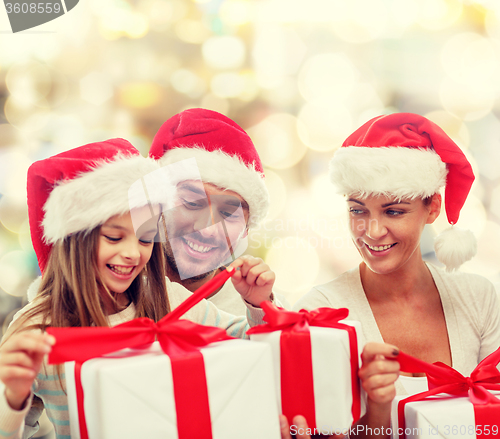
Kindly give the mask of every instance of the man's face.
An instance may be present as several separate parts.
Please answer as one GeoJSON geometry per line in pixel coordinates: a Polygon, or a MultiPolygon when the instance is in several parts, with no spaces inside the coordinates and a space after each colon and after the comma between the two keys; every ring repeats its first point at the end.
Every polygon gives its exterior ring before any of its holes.
{"type": "Polygon", "coordinates": [[[201,279],[219,267],[232,256],[239,241],[246,236],[249,211],[247,203],[235,192],[221,189],[211,184],[202,182],[198,180],[187,180],[178,184],[175,203],[175,207],[164,213],[167,237],[166,248],[166,254],[169,265],[172,269],[176,269],[181,279],[201,279]]]}

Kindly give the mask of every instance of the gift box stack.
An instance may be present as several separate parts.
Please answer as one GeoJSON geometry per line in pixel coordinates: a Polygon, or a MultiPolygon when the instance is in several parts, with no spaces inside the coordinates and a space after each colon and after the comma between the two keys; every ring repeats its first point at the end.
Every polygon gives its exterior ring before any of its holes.
{"type": "Polygon", "coordinates": [[[251,337],[265,342],[231,339],[224,330],[200,325],[178,318],[228,278],[229,273],[204,286],[205,291],[196,293],[157,323],[149,319],[139,318],[112,328],[48,328],[58,341],[49,357],[50,364],[65,363],[71,433],[73,439],[128,439],[166,437],[185,439],[229,439],[240,438],[278,439],[280,435],[278,414],[283,410],[291,424],[294,414],[305,415],[311,428],[346,429],[362,414],[358,373],[360,348],[356,331],[357,323],[342,321],[347,315],[347,310],[322,309],[309,312],[292,313],[264,301],[267,325],[253,328],[251,337]]]}
{"type": "Polygon", "coordinates": [[[394,439],[431,438],[441,437],[446,439],[467,438],[487,438],[500,436],[500,375],[497,366],[500,361],[500,349],[481,361],[469,377],[465,377],[457,371],[443,363],[430,364],[401,352],[398,357],[403,372],[422,372],[426,374],[429,385],[429,390],[409,397],[395,397],[392,408],[392,431],[394,439]]]}

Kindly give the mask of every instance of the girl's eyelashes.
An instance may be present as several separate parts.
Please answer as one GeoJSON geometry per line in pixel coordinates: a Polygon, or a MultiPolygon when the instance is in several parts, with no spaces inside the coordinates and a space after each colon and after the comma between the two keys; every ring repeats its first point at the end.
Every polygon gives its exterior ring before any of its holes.
{"type": "Polygon", "coordinates": [[[397,216],[402,215],[406,213],[405,211],[390,209],[389,209],[385,212],[390,216],[397,216]]]}
{"type": "Polygon", "coordinates": [[[116,238],[117,237],[111,237],[107,235],[103,235],[105,238],[112,242],[117,242],[121,240],[121,238],[120,237],[116,238]]]}

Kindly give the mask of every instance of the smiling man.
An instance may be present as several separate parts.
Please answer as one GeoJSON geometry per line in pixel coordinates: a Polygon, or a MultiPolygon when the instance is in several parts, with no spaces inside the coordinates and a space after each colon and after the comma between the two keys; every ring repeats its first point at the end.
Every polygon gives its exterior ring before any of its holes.
{"type": "MultiPolygon", "coordinates": [[[[193,291],[203,285],[228,264],[243,254],[247,246],[248,229],[262,220],[268,211],[269,197],[265,184],[262,165],[254,145],[247,133],[236,123],[222,114],[209,110],[196,108],[183,111],[166,121],[155,136],[149,154],[164,166],[169,166],[176,190],[172,197],[172,208],[164,213],[164,225],[167,237],[165,245],[166,269],[170,279],[193,291]]],[[[227,282],[210,300],[223,310],[238,315],[246,312],[246,308],[240,296],[235,290],[231,282],[227,282]]]]}

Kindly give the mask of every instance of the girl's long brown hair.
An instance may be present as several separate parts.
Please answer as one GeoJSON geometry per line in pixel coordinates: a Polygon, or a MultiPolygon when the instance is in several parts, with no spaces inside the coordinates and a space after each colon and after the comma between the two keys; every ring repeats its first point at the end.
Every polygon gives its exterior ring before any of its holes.
{"type": "MultiPolygon", "coordinates": [[[[89,232],[80,232],[67,237],[62,242],[54,244],[38,292],[35,305],[15,322],[12,332],[30,329],[44,329],[48,326],[59,327],[108,326],[101,290],[114,302],[112,294],[101,281],[97,265],[97,258],[100,233],[100,226],[89,232]],[[26,327],[26,323],[33,320],[35,322],[26,327]]],[[[142,271],[134,280],[128,289],[123,293],[136,306],[136,317],[147,317],[157,321],[170,311],[165,278],[164,258],[160,242],[155,242],[150,259],[142,271]]]]}

